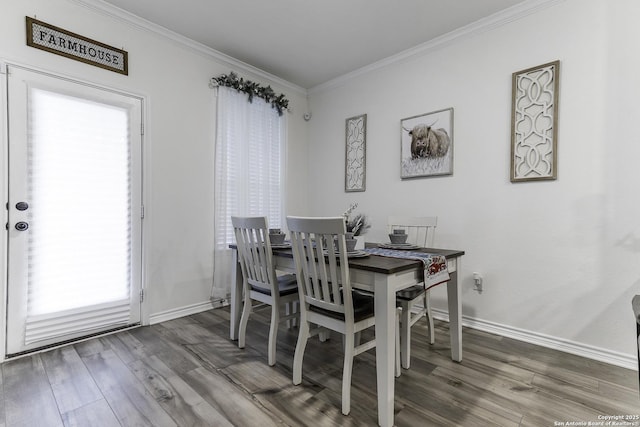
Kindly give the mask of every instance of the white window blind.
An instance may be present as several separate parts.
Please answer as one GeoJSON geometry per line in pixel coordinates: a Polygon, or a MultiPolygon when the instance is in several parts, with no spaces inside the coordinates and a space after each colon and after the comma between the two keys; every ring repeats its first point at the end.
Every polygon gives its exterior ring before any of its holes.
{"type": "Polygon", "coordinates": [[[28,175],[30,207],[28,290],[26,343],[56,335],[62,330],[83,328],[92,329],[90,320],[77,314],[93,312],[93,317],[100,317],[101,311],[117,323],[125,323],[129,320],[131,231],[130,220],[130,163],[127,109],[39,89],[33,87],[30,91],[29,155],[30,159],[28,175]],[[60,325],[53,327],[50,318],[55,317],[60,325]]]}
{"type": "Polygon", "coordinates": [[[255,97],[250,104],[246,95],[226,87],[219,87],[217,97],[217,124],[215,158],[215,264],[213,296],[223,298],[229,294],[231,260],[228,245],[234,241],[233,230],[230,217],[234,215],[249,216],[267,216],[270,228],[282,228],[284,224],[284,166],[286,117],[281,115],[264,100],[255,97]]]}

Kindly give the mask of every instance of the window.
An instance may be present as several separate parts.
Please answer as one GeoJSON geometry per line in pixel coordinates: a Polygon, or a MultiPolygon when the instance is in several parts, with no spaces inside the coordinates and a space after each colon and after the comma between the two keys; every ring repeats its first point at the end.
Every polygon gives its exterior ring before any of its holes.
{"type": "Polygon", "coordinates": [[[129,299],[130,289],[130,181],[129,168],[128,113],[127,109],[66,96],[36,88],[32,90],[32,115],[29,145],[30,161],[28,199],[34,208],[29,211],[31,230],[28,256],[30,260],[28,313],[33,316],[52,313],[100,303],[129,299]],[[84,124],[81,128],[72,125],[78,122],[84,124]],[[69,116],[82,119],[69,121],[69,116]]]}
{"type": "Polygon", "coordinates": [[[284,211],[283,207],[284,195],[284,164],[286,119],[261,98],[254,98],[252,103],[247,101],[247,96],[233,89],[218,86],[217,123],[215,158],[215,246],[213,298],[226,298],[229,292],[231,261],[231,251],[227,248],[234,240],[230,217],[234,215],[249,216],[267,216],[270,228],[282,228],[284,224],[284,211]]]}

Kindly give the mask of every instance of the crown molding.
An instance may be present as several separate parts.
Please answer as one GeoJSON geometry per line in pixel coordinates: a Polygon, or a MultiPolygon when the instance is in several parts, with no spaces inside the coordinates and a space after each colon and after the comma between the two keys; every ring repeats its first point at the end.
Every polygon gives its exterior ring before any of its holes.
{"type": "Polygon", "coordinates": [[[502,26],[563,2],[567,0],[528,0],[467,25],[424,43],[355,70],[308,89],[309,94],[319,92],[343,85],[348,81],[371,72],[418,56],[427,54],[453,43],[476,36],[480,34],[502,26]]]}
{"type": "Polygon", "coordinates": [[[191,50],[222,63],[231,68],[239,69],[265,79],[303,95],[308,94],[306,89],[244,62],[204,45],[161,26],[101,0],[66,0],[68,1],[114,19],[118,20],[140,30],[157,34],[191,50]]]}
{"type": "Polygon", "coordinates": [[[563,2],[567,0],[528,0],[448,33],[429,41],[350,72],[308,89],[301,87],[274,75],[195,41],[110,4],[102,0],[68,0],[68,1],[123,22],[141,30],[155,33],[205,56],[222,63],[231,68],[239,69],[265,79],[303,95],[324,91],[344,84],[351,80],[371,72],[418,56],[427,54],[448,45],[483,33],[502,26],[563,2]]]}

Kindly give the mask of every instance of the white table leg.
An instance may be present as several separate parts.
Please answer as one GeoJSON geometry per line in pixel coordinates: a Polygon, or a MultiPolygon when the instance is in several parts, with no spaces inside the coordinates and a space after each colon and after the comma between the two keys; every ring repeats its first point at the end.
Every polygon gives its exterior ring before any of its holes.
{"type": "Polygon", "coordinates": [[[238,340],[238,332],[242,310],[242,274],[236,250],[233,250],[233,258],[232,279],[231,293],[230,310],[230,340],[238,340]]]}
{"type": "Polygon", "coordinates": [[[462,360],[462,323],[461,314],[462,310],[460,294],[461,288],[458,279],[458,272],[460,268],[460,260],[459,257],[456,261],[456,271],[450,274],[450,280],[447,284],[447,293],[449,316],[450,338],[452,360],[459,362],[462,360]]]}
{"type": "Polygon", "coordinates": [[[395,344],[395,324],[396,319],[395,292],[388,282],[388,276],[381,274],[375,274],[375,308],[376,362],[378,407],[378,425],[385,427],[392,427],[394,422],[394,394],[395,344]]]}

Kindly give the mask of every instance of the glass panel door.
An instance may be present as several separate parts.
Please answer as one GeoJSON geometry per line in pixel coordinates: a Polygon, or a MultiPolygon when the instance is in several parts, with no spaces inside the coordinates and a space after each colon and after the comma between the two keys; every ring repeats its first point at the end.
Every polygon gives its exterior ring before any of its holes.
{"type": "Polygon", "coordinates": [[[141,255],[141,99],[123,94],[10,65],[8,72],[9,122],[9,230],[7,354],[16,353],[122,326],[140,322],[141,255]]]}

